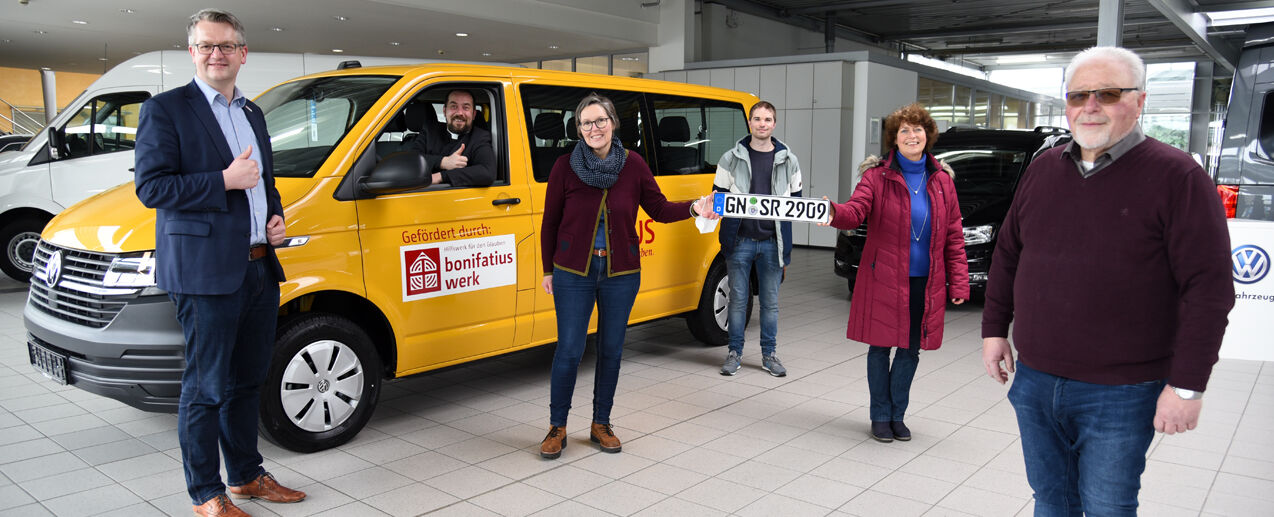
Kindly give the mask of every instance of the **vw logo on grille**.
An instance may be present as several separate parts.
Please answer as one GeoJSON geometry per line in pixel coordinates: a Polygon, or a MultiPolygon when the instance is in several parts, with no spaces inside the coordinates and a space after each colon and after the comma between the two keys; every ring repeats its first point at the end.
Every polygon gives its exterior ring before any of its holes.
{"type": "Polygon", "coordinates": [[[319,382],[317,386],[318,393],[326,393],[330,387],[330,384],[328,380],[324,379],[319,382]]]}
{"type": "Polygon", "coordinates": [[[62,274],[63,259],[60,251],[54,251],[50,256],[46,264],[45,271],[45,283],[51,288],[55,287],[59,281],[62,274]]]}
{"type": "Polygon", "coordinates": [[[1232,270],[1234,281],[1243,284],[1252,284],[1262,280],[1270,271],[1270,258],[1268,253],[1260,247],[1253,245],[1245,245],[1235,248],[1232,252],[1232,270]]]}

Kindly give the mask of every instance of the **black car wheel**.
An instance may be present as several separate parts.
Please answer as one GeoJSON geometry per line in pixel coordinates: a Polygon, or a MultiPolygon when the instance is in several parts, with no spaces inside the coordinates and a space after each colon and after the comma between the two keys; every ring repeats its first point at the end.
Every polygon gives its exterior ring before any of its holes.
{"type": "Polygon", "coordinates": [[[347,442],[359,433],[371,416],[379,395],[382,363],[368,335],[350,320],[332,314],[308,313],[289,321],[280,329],[262,396],[260,428],[269,440],[287,449],[300,452],[312,452],[331,448],[347,442]]]}
{"type": "MultiPolygon", "coordinates": [[[[728,343],[728,310],[731,293],[727,268],[723,260],[718,260],[710,267],[697,309],[687,316],[688,327],[694,337],[708,346],[722,346],[728,343]]],[[[747,317],[744,322],[745,329],[750,318],[753,307],[753,299],[749,291],[747,306],[747,317]]]]}
{"type": "Polygon", "coordinates": [[[6,252],[4,258],[0,262],[0,270],[12,278],[21,282],[28,282],[33,272],[34,253],[39,241],[41,232],[48,219],[31,216],[23,216],[5,225],[0,231],[0,243],[3,243],[6,252]]]}

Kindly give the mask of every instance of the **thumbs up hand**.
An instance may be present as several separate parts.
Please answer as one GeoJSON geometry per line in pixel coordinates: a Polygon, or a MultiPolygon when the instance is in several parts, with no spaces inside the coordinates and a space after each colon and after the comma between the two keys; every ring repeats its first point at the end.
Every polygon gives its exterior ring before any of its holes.
{"type": "Polygon", "coordinates": [[[442,159],[441,166],[442,170],[450,170],[467,167],[468,157],[462,155],[466,145],[462,143],[458,149],[451,154],[446,156],[442,159]]]}
{"type": "Polygon", "coordinates": [[[260,171],[256,161],[250,159],[253,146],[249,145],[226,169],[222,171],[225,190],[245,190],[256,186],[260,178],[260,171]]]}

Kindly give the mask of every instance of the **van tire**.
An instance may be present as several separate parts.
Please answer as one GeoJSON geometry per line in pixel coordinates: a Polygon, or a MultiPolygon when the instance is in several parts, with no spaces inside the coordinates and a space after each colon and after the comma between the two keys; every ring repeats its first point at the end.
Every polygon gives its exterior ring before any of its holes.
{"type": "Polygon", "coordinates": [[[4,258],[0,262],[0,270],[10,277],[20,282],[28,282],[33,272],[34,251],[39,241],[41,231],[49,219],[30,215],[20,217],[4,226],[0,231],[0,244],[3,244],[5,252],[4,258]]]}
{"type": "MultiPolygon", "coordinates": [[[[708,272],[697,308],[687,315],[687,324],[693,336],[707,346],[722,346],[728,343],[728,332],[726,326],[729,296],[727,267],[723,259],[718,259],[713,263],[708,272]]],[[[744,329],[750,320],[753,307],[753,299],[749,291],[747,305],[747,316],[744,322],[744,329]]]]}
{"type": "Polygon", "coordinates": [[[292,451],[308,453],[332,448],[347,442],[358,434],[373,414],[381,387],[382,362],[368,335],[352,321],[330,313],[308,313],[286,320],[278,330],[276,344],[262,392],[259,429],[269,441],[292,451]]]}

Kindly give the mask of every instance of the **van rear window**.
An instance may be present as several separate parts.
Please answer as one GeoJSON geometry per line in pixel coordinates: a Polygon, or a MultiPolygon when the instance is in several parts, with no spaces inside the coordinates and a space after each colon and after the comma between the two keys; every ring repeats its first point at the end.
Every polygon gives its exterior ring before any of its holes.
{"type": "Polygon", "coordinates": [[[394,76],[340,76],[318,78],[287,83],[274,88],[262,95],[256,102],[263,110],[273,150],[274,173],[276,177],[309,177],[314,175],[333,149],[366,112],[400,77],[394,76]]]}

